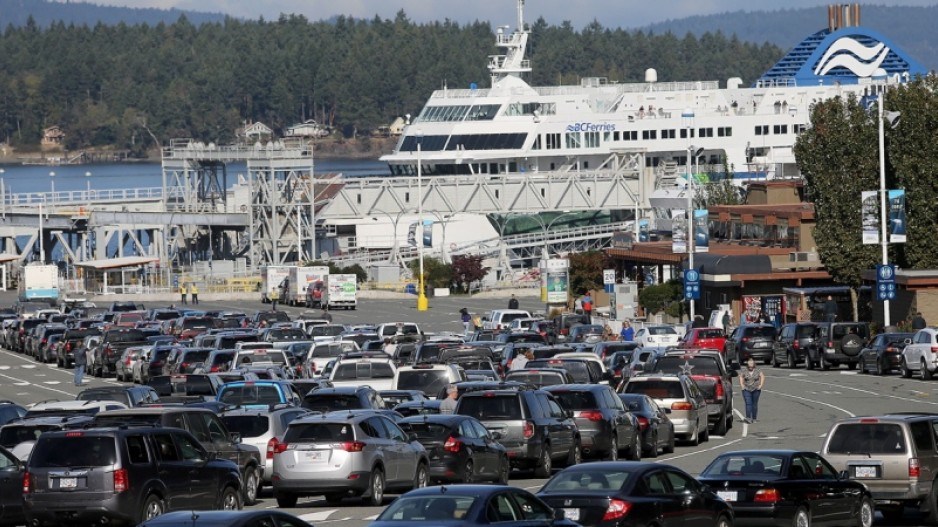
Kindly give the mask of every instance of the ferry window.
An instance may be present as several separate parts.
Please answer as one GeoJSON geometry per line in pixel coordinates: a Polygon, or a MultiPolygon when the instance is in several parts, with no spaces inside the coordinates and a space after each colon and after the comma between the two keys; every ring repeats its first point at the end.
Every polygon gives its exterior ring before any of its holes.
{"type": "Polygon", "coordinates": [[[773,133],[777,135],[787,134],[788,132],[788,126],[786,125],[774,125],[773,128],[773,133]]]}
{"type": "Polygon", "coordinates": [[[664,130],[661,130],[661,138],[664,139],[675,139],[676,137],[676,130],[672,129],[668,129],[664,130]]]}
{"type": "Polygon", "coordinates": [[[565,135],[565,143],[567,149],[581,148],[581,138],[579,132],[567,132],[565,135]]]}
{"type": "Polygon", "coordinates": [[[621,134],[619,133],[621,132],[614,132],[613,135],[613,140],[616,141],[620,141],[621,134]]]}
{"type": "MultiPolygon", "coordinates": [[[[683,127],[680,131],[680,138],[683,139],[687,139],[688,137],[688,129],[683,127]]],[[[694,138],[695,136],[695,131],[694,129],[690,129],[690,138],[694,138]]]]}
{"type": "Polygon", "coordinates": [[[545,141],[546,149],[558,149],[562,148],[561,144],[560,133],[552,133],[550,134],[545,134],[545,141]]]}
{"type": "Polygon", "coordinates": [[[633,141],[637,141],[637,131],[631,131],[629,132],[625,132],[629,135],[629,139],[633,141]]]}
{"type": "MultiPolygon", "coordinates": [[[[443,136],[425,136],[420,139],[420,146],[422,151],[438,151],[443,150],[449,136],[441,135],[443,136]]],[[[418,138],[415,136],[408,136],[403,139],[400,151],[416,151],[417,149],[418,138]]]]}
{"type": "Polygon", "coordinates": [[[556,112],[556,105],[553,103],[512,103],[507,108],[505,114],[507,116],[517,116],[534,115],[536,111],[538,115],[554,115],[556,112]]]}
{"type": "Polygon", "coordinates": [[[644,130],[642,133],[642,139],[645,140],[652,140],[657,139],[657,131],[655,130],[644,130]]]}
{"type": "Polygon", "coordinates": [[[584,146],[587,148],[599,148],[599,132],[584,132],[584,146]]]}
{"type": "Polygon", "coordinates": [[[718,133],[718,137],[731,137],[732,135],[732,128],[730,127],[719,127],[717,130],[718,133]]]}
{"type": "Polygon", "coordinates": [[[700,128],[699,131],[699,137],[703,138],[706,137],[713,137],[713,128],[700,128]]]}
{"type": "MultiPolygon", "coordinates": [[[[603,137],[603,142],[607,143],[612,141],[613,139],[612,140],[613,133],[611,132],[604,132],[603,137]]],[[[618,134],[617,132],[616,135],[618,134]]]]}
{"type": "Polygon", "coordinates": [[[767,135],[769,134],[769,130],[768,125],[757,125],[755,128],[755,135],[759,136],[762,135],[767,135]]]}
{"type": "Polygon", "coordinates": [[[495,117],[501,105],[476,105],[471,108],[465,118],[466,121],[491,120],[495,117]]]}
{"type": "Polygon", "coordinates": [[[540,150],[542,149],[541,142],[541,136],[537,135],[532,146],[533,151],[534,150],[540,150]]]}
{"type": "Polygon", "coordinates": [[[470,106],[467,105],[463,106],[428,106],[423,109],[420,115],[414,122],[434,122],[457,121],[462,120],[469,110],[470,106]]]}

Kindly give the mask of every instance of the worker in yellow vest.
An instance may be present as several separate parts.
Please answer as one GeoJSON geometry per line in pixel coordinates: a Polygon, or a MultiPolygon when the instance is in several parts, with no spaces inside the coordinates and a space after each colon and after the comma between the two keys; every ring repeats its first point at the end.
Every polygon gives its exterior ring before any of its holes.
{"type": "Polygon", "coordinates": [[[190,283],[190,286],[189,291],[192,297],[192,300],[194,305],[198,305],[199,304],[198,295],[198,289],[195,283],[190,283]]]}
{"type": "Polygon", "coordinates": [[[183,305],[187,305],[187,297],[188,291],[187,286],[184,282],[180,287],[181,301],[183,305]]]}

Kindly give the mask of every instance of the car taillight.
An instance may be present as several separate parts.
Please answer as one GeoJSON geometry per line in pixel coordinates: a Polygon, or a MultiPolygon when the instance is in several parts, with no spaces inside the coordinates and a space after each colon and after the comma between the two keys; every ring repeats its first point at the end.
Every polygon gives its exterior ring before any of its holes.
{"type": "Polygon", "coordinates": [[[110,345],[107,345],[103,350],[105,354],[109,355],[113,354],[113,351],[110,345]]]}
{"type": "Polygon", "coordinates": [[[459,453],[463,446],[463,443],[459,440],[451,436],[447,438],[447,439],[443,447],[445,451],[452,453],[459,453]]]}
{"type": "Polygon", "coordinates": [[[748,342],[749,341],[749,337],[742,337],[741,341],[744,343],[748,342]]]}
{"type": "Polygon", "coordinates": [[[365,447],[365,443],[358,441],[351,442],[346,442],[340,443],[336,446],[347,452],[362,452],[365,447]]]}
{"type": "Polygon", "coordinates": [[[534,427],[533,423],[529,421],[525,421],[523,428],[523,436],[525,439],[529,439],[534,436],[534,427]]]}
{"type": "Polygon", "coordinates": [[[722,382],[718,380],[716,384],[715,392],[715,396],[717,400],[721,400],[724,398],[725,394],[725,390],[722,382]]]}
{"type": "Polygon", "coordinates": [[[799,341],[795,340],[792,344],[793,349],[800,349],[800,345],[799,341]]]}
{"type": "Polygon", "coordinates": [[[833,342],[832,341],[828,341],[827,343],[827,347],[829,348],[833,348],[834,346],[833,342]]]}
{"type": "Polygon", "coordinates": [[[676,402],[672,403],[671,408],[673,410],[692,410],[693,408],[692,403],[684,401],[679,401],[681,402],[676,402]]]}
{"type": "Polygon", "coordinates": [[[608,521],[616,521],[626,516],[629,512],[631,508],[631,503],[623,500],[613,498],[611,499],[602,519],[603,522],[608,521]]]}
{"type": "Polygon", "coordinates": [[[210,367],[210,372],[219,372],[220,370],[220,369],[219,365],[214,365],[210,367]]]}
{"type": "Polygon", "coordinates": [[[29,494],[32,489],[32,475],[28,472],[24,472],[22,483],[22,490],[23,494],[29,494]]]}
{"type": "Polygon", "coordinates": [[[47,339],[43,338],[40,343],[43,345],[45,345],[47,343],[47,339]]]}
{"type": "Polygon", "coordinates": [[[919,478],[921,471],[920,461],[916,458],[910,458],[908,464],[908,476],[911,478],[919,478]]]}
{"type": "Polygon", "coordinates": [[[284,442],[279,442],[279,441],[274,445],[273,450],[273,454],[279,454],[284,452],[289,449],[289,447],[288,443],[284,442]]]}
{"type": "Polygon", "coordinates": [[[72,346],[70,342],[66,342],[65,346],[65,350],[66,352],[70,352],[72,350],[72,346]]]}
{"type": "Polygon", "coordinates": [[[125,491],[129,489],[129,478],[127,470],[122,468],[123,469],[116,470],[113,474],[113,483],[114,491],[118,493],[125,491]]]}
{"type": "Polygon", "coordinates": [[[275,436],[268,441],[266,452],[266,459],[273,459],[274,454],[277,453],[282,452],[283,450],[278,451],[278,449],[282,444],[285,448],[286,444],[280,442],[275,436]]]}
{"type": "Polygon", "coordinates": [[[131,358],[128,354],[125,359],[124,361],[125,365],[130,366],[131,362],[131,358]]]}
{"type": "Polygon", "coordinates": [[[183,362],[180,366],[180,371],[184,371],[188,368],[189,364],[187,362],[183,362]]]}
{"type": "Polygon", "coordinates": [[[648,428],[649,424],[649,422],[648,418],[640,416],[637,416],[637,420],[639,425],[640,430],[644,431],[644,430],[648,428]]]}
{"type": "Polygon", "coordinates": [[[756,492],[754,498],[754,502],[761,503],[774,503],[780,501],[781,497],[779,491],[773,488],[768,488],[766,489],[761,489],[756,492]]]}
{"type": "Polygon", "coordinates": [[[598,422],[603,420],[603,416],[601,411],[595,410],[588,410],[579,412],[579,417],[584,418],[590,421],[594,422],[598,422]]]}

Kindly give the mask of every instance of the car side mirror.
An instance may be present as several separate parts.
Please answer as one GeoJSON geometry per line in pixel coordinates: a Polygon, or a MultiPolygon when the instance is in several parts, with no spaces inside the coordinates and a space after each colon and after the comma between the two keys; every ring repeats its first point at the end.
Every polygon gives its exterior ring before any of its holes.
{"type": "Polygon", "coordinates": [[[242,439],[241,434],[237,432],[232,432],[230,433],[229,434],[229,438],[232,442],[236,444],[241,443],[242,439]]]}
{"type": "Polygon", "coordinates": [[[912,339],[911,338],[907,338],[903,340],[903,343],[906,345],[908,345],[912,343],[912,339]]]}

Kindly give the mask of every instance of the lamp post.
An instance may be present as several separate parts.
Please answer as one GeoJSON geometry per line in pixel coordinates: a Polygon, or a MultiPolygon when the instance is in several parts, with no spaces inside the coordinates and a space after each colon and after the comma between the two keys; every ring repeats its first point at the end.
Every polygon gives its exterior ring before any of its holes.
{"type": "MultiPolygon", "coordinates": [[[[687,199],[687,210],[685,211],[687,216],[687,224],[685,236],[685,244],[688,257],[688,269],[694,269],[694,252],[695,238],[693,222],[693,186],[692,182],[693,176],[691,172],[691,158],[694,153],[694,145],[688,144],[687,171],[686,191],[687,199]]],[[[695,115],[693,109],[687,108],[682,113],[682,117],[683,123],[687,132],[687,139],[691,141],[693,134],[694,119],[695,115]]],[[[693,299],[688,299],[690,320],[693,322],[695,317],[695,303],[693,299]]]]}
{"type": "Polygon", "coordinates": [[[560,215],[555,216],[550,222],[545,223],[538,214],[531,214],[539,223],[544,233],[542,255],[542,259],[546,260],[550,257],[548,238],[551,227],[563,217],[574,213],[573,211],[567,210],[563,210],[560,215]]]}
{"type": "Polygon", "coordinates": [[[92,175],[91,171],[86,171],[84,175],[86,180],[86,197],[88,204],[88,209],[87,213],[90,214],[92,201],[91,194],[91,190],[90,179],[92,175]]]}
{"type": "MultiPolygon", "coordinates": [[[[399,250],[398,227],[399,220],[408,210],[402,210],[395,215],[393,215],[381,209],[375,208],[374,210],[383,214],[387,215],[393,226],[393,236],[392,245],[389,257],[389,261],[401,263],[399,261],[399,250]]],[[[372,220],[378,221],[378,218],[372,216],[372,220]]]]}
{"type": "MultiPolygon", "coordinates": [[[[880,207],[881,233],[881,260],[883,265],[888,265],[887,215],[887,198],[885,164],[885,143],[884,120],[889,119],[891,128],[896,125],[901,114],[897,112],[884,112],[884,104],[885,90],[878,96],[878,135],[879,157],[880,207]]],[[[884,300],[884,327],[891,325],[890,308],[890,300],[884,300]]]]}
{"type": "Polygon", "coordinates": [[[418,220],[420,227],[421,239],[417,240],[418,244],[419,274],[417,308],[418,311],[426,311],[428,308],[428,300],[425,293],[424,260],[423,255],[423,231],[425,227],[422,218],[423,210],[422,203],[423,199],[422,186],[422,162],[421,158],[422,140],[422,132],[418,130],[416,133],[417,145],[417,173],[418,195],[418,220]]]}
{"type": "Polygon", "coordinates": [[[2,199],[2,210],[4,217],[6,210],[6,201],[7,201],[6,197],[5,178],[4,179],[5,171],[3,168],[0,168],[0,199],[2,199]]]}
{"type": "Polygon", "coordinates": [[[51,190],[51,201],[53,209],[54,211],[55,201],[55,185],[54,187],[55,175],[56,175],[54,171],[50,171],[49,176],[50,176],[51,190]]]}

